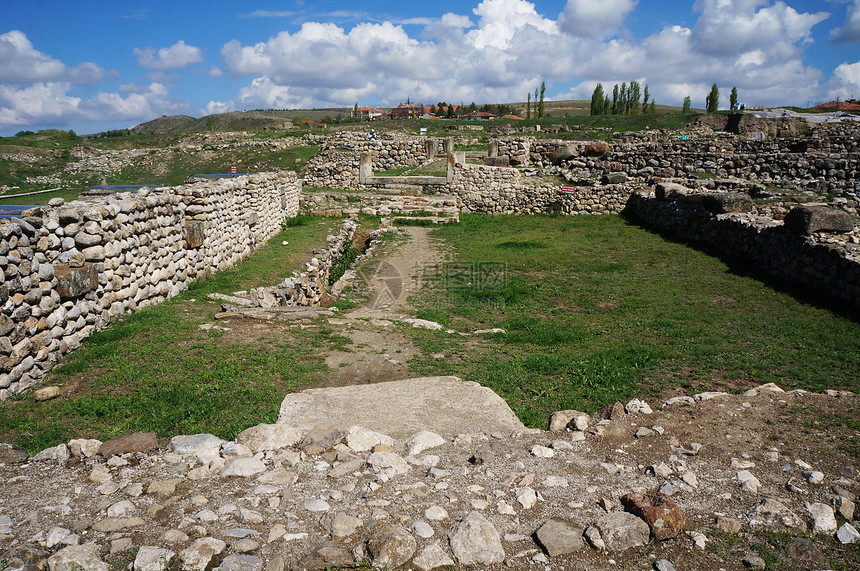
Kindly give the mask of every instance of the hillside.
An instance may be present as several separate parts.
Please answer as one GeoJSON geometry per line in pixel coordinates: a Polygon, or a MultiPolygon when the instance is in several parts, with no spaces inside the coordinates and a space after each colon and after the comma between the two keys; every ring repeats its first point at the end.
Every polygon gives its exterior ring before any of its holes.
{"type": "MultiPolygon", "coordinates": [[[[349,118],[352,110],[348,108],[326,108],[320,109],[279,110],[275,109],[246,111],[237,111],[195,118],[186,115],[166,116],[141,124],[131,129],[134,134],[161,134],[212,131],[237,131],[281,127],[290,122],[296,123],[308,120],[312,121],[330,123],[334,120],[349,118]]],[[[590,109],[590,101],[584,100],[545,101],[545,112],[548,117],[577,117],[588,116],[590,109]]],[[[520,116],[526,117],[526,101],[507,104],[513,107],[520,116]]],[[[657,114],[679,112],[680,108],[676,107],[657,105],[657,114]]]]}

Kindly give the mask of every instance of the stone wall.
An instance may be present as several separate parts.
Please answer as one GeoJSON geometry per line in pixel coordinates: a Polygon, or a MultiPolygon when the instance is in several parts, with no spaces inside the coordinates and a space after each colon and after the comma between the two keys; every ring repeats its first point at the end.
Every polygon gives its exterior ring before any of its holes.
{"type": "Polygon", "coordinates": [[[834,239],[832,235],[821,233],[806,235],[798,234],[786,228],[782,222],[748,213],[714,214],[700,202],[676,195],[658,198],[652,193],[636,192],[629,199],[625,213],[649,226],[666,231],[679,237],[708,245],[719,255],[743,259],[766,273],[790,282],[803,284],[832,298],[846,302],[855,308],[860,308],[860,247],[847,241],[834,239]]]}
{"type": "Polygon", "coordinates": [[[353,189],[359,188],[359,158],[362,153],[369,151],[372,155],[372,163],[374,171],[381,171],[424,164],[430,157],[427,151],[429,141],[434,154],[441,151],[441,142],[422,136],[412,136],[386,133],[376,135],[375,140],[369,140],[367,132],[343,132],[333,136],[312,136],[310,141],[321,145],[321,152],[307,165],[304,181],[308,186],[353,189]]]}
{"type": "Polygon", "coordinates": [[[455,196],[462,211],[507,214],[559,213],[568,214],[616,214],[622,211],[633,189],[622,184],[592,185],[593,181],[588,181],[589,185],[577,185],[574,194],[562,194],[560,181],[555,177],[545,179],[535,175],[529,176],[519,169],[457,163],[455,167],[455,174],[445,193],[455,196]]]}
{"type": "Polygon", "coordinates": [[[0,392],[21,392],[43,376],[60,356],[76,348],[85,337],[119,319],[123,314],[169,299],[184,290],[191,281],[234,265],[279,231],[285,218],[297,214],[301,185],[293,172],[259,174],[107,196],[66,203],[61,199],[53,199],[49,205],[28,210],[22,220],[0,220],[0,388],[0,392]]]}
{"type": "Polygon", "coordinates": [[[528,137],[500,139],[498,155],[508,159],[511,165],[541,167],[557,164],[578,168],[621,171],[633,176],[683,177],[695,172],[706,171],[723,178],[736,177],[766,185],[789,186],[840,195],[847,192],[860,193],[860,126],[851,124],[838,125],[822,125],[814,128],[809,136],[800,138],[761,140],[742,139],[730,134],[717,134],[707,137],[692,136],[686,141],[665,134],[639,137],[625,135],[610,143],[607,154],[589,152],[588,143],[577,141],[545,140],[528,137]]]}

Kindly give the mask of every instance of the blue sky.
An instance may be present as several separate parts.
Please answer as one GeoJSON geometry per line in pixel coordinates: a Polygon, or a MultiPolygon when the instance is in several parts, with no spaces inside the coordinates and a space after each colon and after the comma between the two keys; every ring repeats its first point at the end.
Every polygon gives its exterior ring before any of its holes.
{"type": "Polygon", "coordinates": [[[290,0],[283,2],[210,0],[206,2],[153,1],[137,4],[83,0],[43,0],[28,3],[6,1],[0,21],[0,134],[9,135],[24,129],[72,128],[81,133],[129,127],[165,114],[199,115],[241,109],[326,107],[359,105],[390,106],[410,98],[414,102],[484,103],[521,101],[545,80],[549,99],[588,99],[597,81],[608,87],[631,79],[647,85],[658,104],[680,105],[687,94],[701,108],[712,83],[720,85],[723,108],[733,85],[746,105],[805,105],[860,95],[860,0],[698,0],[690,3],[677,0],[491,0],[412,2],[290,0]]]}

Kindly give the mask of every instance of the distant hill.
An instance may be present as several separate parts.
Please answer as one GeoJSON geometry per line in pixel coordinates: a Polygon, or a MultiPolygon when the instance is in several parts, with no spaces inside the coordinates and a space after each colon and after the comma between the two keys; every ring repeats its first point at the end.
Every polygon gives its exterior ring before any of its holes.
{"type": "Polygon", "coordinates": [[[346,108],[333,108],[331,109],[297,110],[266,110],[238,111],[195,118],[186,115],[166,116],[141,124],[131,129],[132,133],[162,133],[200,132],[212,130],[221,131],[239,131],[269,127],[282,127],[285,123],[303,120],[320,121],[349,116],[350,110],[346,108]]]}
{"type": "MultiPolygon", "coordinates": [[[[329,122],[337,119],[350,117],[352,109],[348,108],[325,108],[319,109],[281,110],[276,109],[245,111],[238,111],[195,118],[185,115],[163,116],[159,118],[139,125],[131,129],[132,133],[153,133],[158,134],[215,131],[240,131],[264,128],[283,128],[287,122],[297,123],[301,121],[329,122]]],[[[545,101],[545,111],[547,116],[555,117],[588,115],[590,110],[590,100],[545,101]]],[[[517,114],[522,117],[526,117],[526,101],[507,104],[515,109],[517,114]]],[[[678,107],[657,105],[657,113],[680,112],[678,107]]],[[[530,106],[532,113],[536,113],[536,105],[533,101],[530,106]]]]}

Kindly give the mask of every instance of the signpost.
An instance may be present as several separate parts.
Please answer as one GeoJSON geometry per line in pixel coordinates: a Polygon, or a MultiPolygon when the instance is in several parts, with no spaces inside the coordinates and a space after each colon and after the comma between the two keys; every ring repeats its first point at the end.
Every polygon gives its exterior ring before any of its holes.
{"type": "Polygon", "coordinates": [[[234,165],[230,167],[230,174],[237,174],[237,167],[234,165]]]}
{"type": "Polygon", "coordinates": [[[567,185],[562,185],[560,191],[561,194],[571,195],[576,193],[577,190],[576,187],[567,185]]]}

